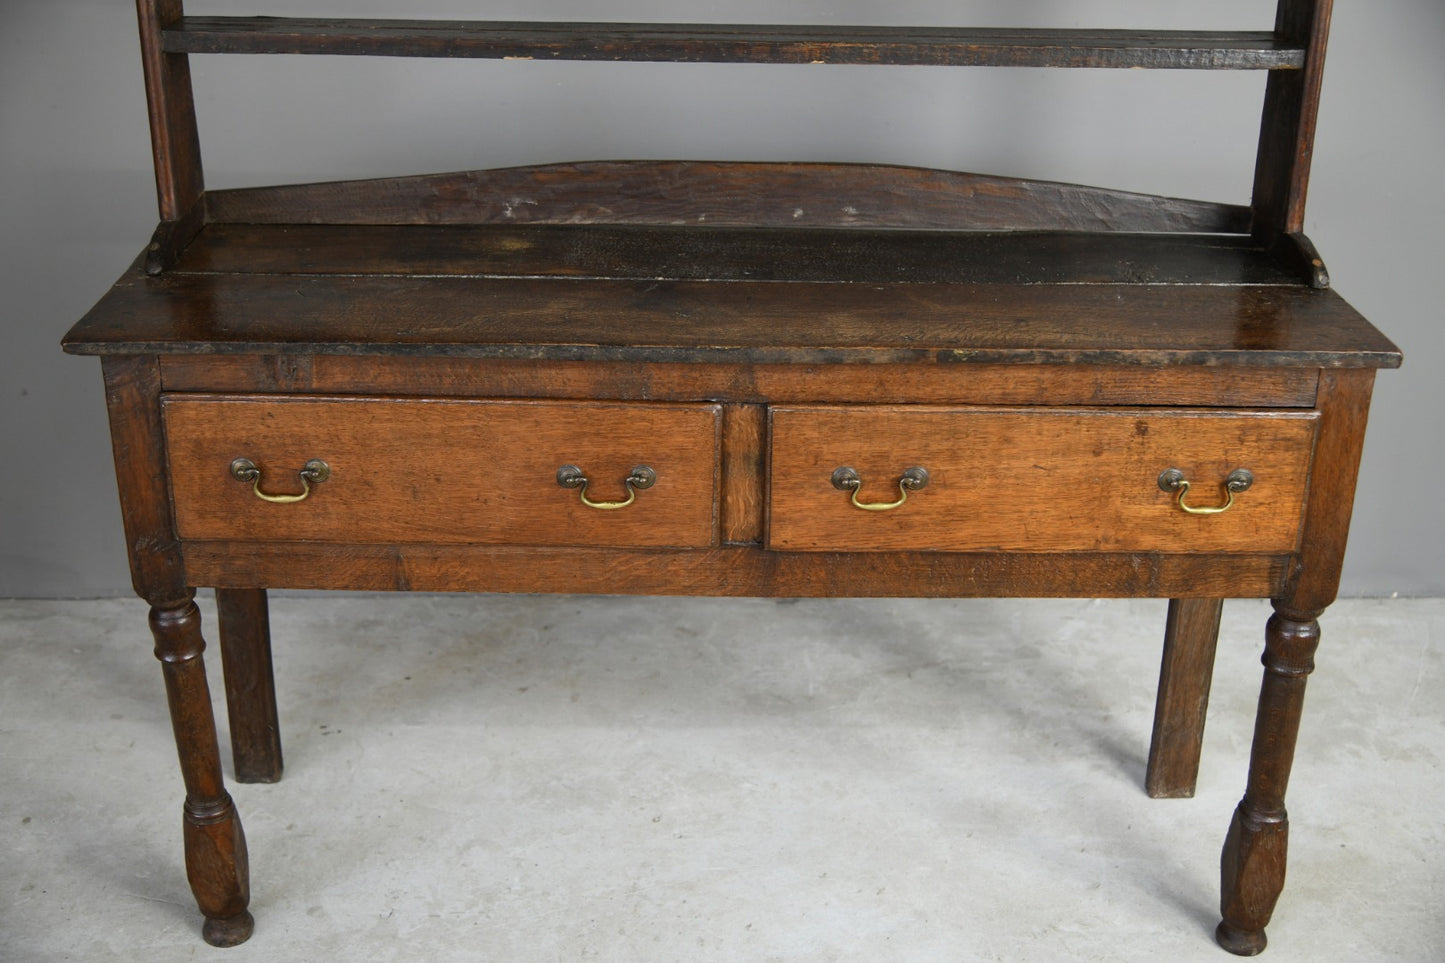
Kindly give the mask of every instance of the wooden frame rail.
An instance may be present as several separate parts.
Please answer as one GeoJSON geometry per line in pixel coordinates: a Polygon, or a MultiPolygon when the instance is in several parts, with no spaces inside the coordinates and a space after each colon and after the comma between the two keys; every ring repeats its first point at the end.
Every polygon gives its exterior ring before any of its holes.
{"type": "Polygon", "coordinates": [[[1120,68],[1220,69],[1229,70],[1300,69],[1305,63],[1306,47],[1268,31],[1155,31],[860,26],[508,21],[452,21],[395,19],[224,17],[182,17],[161,33],[167,53],[312,54],[417,57],[457,57],[605,61],[1120,68]]]}

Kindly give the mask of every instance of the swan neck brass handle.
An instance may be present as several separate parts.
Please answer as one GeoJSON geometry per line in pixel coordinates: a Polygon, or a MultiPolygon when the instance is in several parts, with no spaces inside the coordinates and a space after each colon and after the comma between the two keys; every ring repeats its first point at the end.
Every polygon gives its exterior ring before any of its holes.
{"type": "Polygon", "coordinates": [[[1161,473],[1158,479],[1158,485],[1161,490],[1168,493],[1177,493],[1177,506],[1187,513],[1195,515],[1213,515],[1225,512],[1234,504],[1235,495],[1248,489],[1254,483],[1254,477],[1248,469],[1236,469],[1227,475],[1222,486],[1226,496],[1224,503],[1218,506],[1193,506],[1186,503],[1186,497],[1190,489],[1190,483],[1182,470],[1171,468],[1161,473]]]}
{"type": "Polygon", "coordinates": [[[327,463],[319,459],[308,460],[298,473],[302,486],[302,493],[294,495],[272,495],[261,491],[261,471],[250,458],[241,457],[235,459],[230,465],[230,474],[239,481],[252,483],[252,492],[258,499],[275,504],[290,504],[302,501],[309,497],[312,485],[322,483],[329,479],[331,471],[327,463]]]}
{"type": "Polygon", "coordinates": [[[600,510],[616,510],[628,507],[635,501],[638,490],[650,488],[656,483],[657,477],[655,471],[649,466],[635,466],[623,481],[627,492],[626,500],[619,501],[596,501],[588,498],[587,494],[588,478],[581,468],[574,465],[565,465],[557,470],[556,479],[559,486],[570,489],[577,489],[581,503],[590,508],[600,510]]]}
{"type": "Polygon", "coordinates": [[[850,492],[850,502],[855,508],[875,512],[892,510],[901,507],[907,500],[909,492],[921,490],[929,484],[929,476],[927,470],[921,467],[911,467],[903,472],[898,483],[900,498],[891,502],[876,502],[866,503],[859,500],[859,495],[862,485],[862,478],[855,469],[845,466],[836,469],[831,476],[832,485],[839,490],[850,492]]]}

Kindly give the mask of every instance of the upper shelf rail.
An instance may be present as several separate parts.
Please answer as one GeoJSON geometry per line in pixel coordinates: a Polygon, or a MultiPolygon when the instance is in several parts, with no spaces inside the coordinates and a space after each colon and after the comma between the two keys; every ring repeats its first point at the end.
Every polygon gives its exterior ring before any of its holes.
{"type": "Polygon", "coordinates": [[[1266,31],[1171,31],[710,24],[599,23],[185,16],[163,29],[162,42],[166,53],[298,54],[599,61],[980,66],[1258,70],[1299,70],[1305,63],[1305,47],[1266,31]]]}

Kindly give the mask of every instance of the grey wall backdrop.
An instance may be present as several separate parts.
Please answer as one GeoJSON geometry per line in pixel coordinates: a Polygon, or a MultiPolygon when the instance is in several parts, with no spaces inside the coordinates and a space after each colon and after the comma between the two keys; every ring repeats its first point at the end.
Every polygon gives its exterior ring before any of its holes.
{"type": "MultiPolygon", "coordinates": [[[[224,187],[608,158],[824,160],[910,164],[1052,179],[1246,203],[1263,75],[916,68],[675,66],[668,65],[215,57],[193,59],[209,187],[224,187]]],[[[58,339],[137,255],[156,221],[144,100],[132,5],[121,0],[0,0],[0,333],[0,597],[100,597],[129,591],[97,363],[60,354],[58,339]]],[[[1445,253],[1445,62],[1436,55],[1445,34],[1445,5],[1438,0],[1337,0],[1307,222],[1341,292],[1406,350],[1406,368],[1379,376],[1343,588],[1345,594],[1445,593],[1445,468],[1439,443],[1445,398],[1437,373],[1442,345],[1439,260],[1445,253]]],[[[359,0],[189,0],[187,12],[490,18],[1268,28],[1273,0],[1160,3],[1156,0],[843,0],[836,2],[650,0],[415,0],[406,4],[359,0]]]]}

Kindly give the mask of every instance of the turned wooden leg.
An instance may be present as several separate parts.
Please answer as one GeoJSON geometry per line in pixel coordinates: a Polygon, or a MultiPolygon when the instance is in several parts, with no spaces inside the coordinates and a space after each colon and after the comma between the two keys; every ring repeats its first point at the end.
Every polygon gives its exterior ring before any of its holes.
{"type": "Polygon", "coordinates": [[[1172,599],[1169,604],[1155,717],[1146,777],[1146,791],[1153,798],[1185,798],[1194,796],[1223,602],[1219,599],[1172,599]]]}
{"type": "Polygon", "coordinates": [[[272,783],[281,779],[283,763],[272,662],[267,597],[264,589],[216,589],[219,630],[235,776],[238,781],[272,783]]]}
{"type": "Polygon", "coordinates": [[[198,608],[191,599],[152,608],[149,622],[156,641],[155,655],[161,661],[186,795],[184,807],[184,841],[188,880],[199,907],[206,919],[202,934],[207,942],[215,946],[232,946],[244,942],[251,934],[254,923],[248,910],[249,880],[246,846],[240,819],[223,784],[217,737],[202,655],[204,649],[198,608]]]}
{"type": "Polygon", "coordinates": [[[1278,601],[1266,631],[1265,671],[1258,709],[1246,792],[1234,815],[1222,853],[1221,921],[1215,935],[1221,946],[1238,955],[1256,955],[1266,947],[1265,930],[1285,881],[1288,823],[1284,800],[1298,733],[1307,677],[1314,667],[1313,658],[1319,639],[1318,612],[1295,612],[1282,609],[1278,601]]]}
{"type": "Polygon", "coordinates": [[[230,946],[246,941],[252,930],[246,845],[240,821],[223,783],[216,730],[202,655],[204,646],[193,589],[189,586],[172,519],[161,398],[163,394],[158,357],[113,355],[102,358],[119,493],[135,590],[151,604],[150,623],[162,669],[185,790],[183,833],[188,878],[198,906],[206,918],[202,936],[214,946],[230,946]]]}

